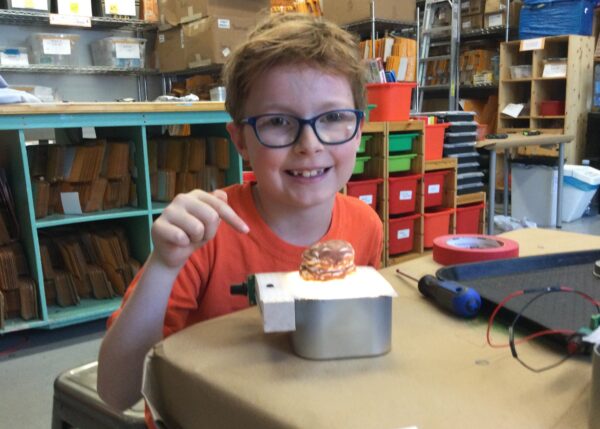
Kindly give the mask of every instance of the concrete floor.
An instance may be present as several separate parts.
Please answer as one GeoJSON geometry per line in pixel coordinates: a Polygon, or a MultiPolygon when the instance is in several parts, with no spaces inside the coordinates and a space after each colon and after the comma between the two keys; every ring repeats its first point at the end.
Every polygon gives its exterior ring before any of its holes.
{"type": "MultiPolygon", "coordinates": [[[[54,330],[37,330],[8,334],[0,338],[0,428],[49,429],[51,422],[53,387],[54,380],[61,372],[96,360],[101,339],[105,331],[105,321],[101,320],[80,325],[54,330]]],[[[563,223],[563,230],[568,231],[600,235],[600,216],[585,217],[572,223],[563,223]]]]}

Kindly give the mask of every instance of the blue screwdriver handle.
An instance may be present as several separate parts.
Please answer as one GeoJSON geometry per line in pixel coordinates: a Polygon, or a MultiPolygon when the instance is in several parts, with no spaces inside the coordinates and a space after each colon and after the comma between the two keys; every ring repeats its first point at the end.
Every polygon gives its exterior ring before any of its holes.
{"type": "Polygon", "coordinates": [[[474,317],[479,313],[481,306],[481,298],[477,291],[453,281],[446,281],[440,280],[431,275],[424,275],[418,282],[418,290],[425,296],[433,300],[443,308],[461,317],[469,318],[474,317]]]}

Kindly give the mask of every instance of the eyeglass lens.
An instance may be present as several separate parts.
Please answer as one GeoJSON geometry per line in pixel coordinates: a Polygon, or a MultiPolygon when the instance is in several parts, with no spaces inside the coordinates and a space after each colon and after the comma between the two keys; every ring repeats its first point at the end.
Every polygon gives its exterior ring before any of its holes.
{"type": "MultiPolygon", "coordinates": [[[[318,138],[324,143],[334,144],[348,141],[355,133],[358,126],[357,113],[353,111],[331,111],[318,116],[314,120],[314,130],[318,138]]],[[[296,140],[300,133],[300,120],[292,115],[276,114],[274,115],[265,115],[256,119],[256,131],[261,141],[266,144],[272,146],[283,146],[291,144],[296,140]]]]}

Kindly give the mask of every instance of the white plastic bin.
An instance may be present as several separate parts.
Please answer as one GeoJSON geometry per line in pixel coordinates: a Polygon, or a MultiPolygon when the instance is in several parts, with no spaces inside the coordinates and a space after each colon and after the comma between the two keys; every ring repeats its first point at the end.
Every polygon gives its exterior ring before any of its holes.
{"type": "Polygon", "coordinates": [[[109,37],[98,40],[91,43],[91,48],[93,64],[97,66],[104,66],[120,68],[144,68],[145,64],[145,52],[146,40],[142,38],[120,37],[109,37]]]}
{"type": "Polygon", "coordinates": [[[581,218],[585,210],[590,203],[600,185],[600,171],[590,166],[565,165],[564,170],[564,179],[562,207],[562,221],[569,222],[581,218]]]}
{"type": "MultiPolygon", "coordinates": [[[[524,218],[534,222],[539,226],[555,227],[556,223],[556,198],[558,182],[558,168],[541,165],[529,165],[518,163],[512,163],[511,202],[511,216],[520,220],[524,218]]],[[[562,203],[562,221],[569,222],[580,219],[600,185],[600,171],[589,166],[565,165],[564,169],[562,203]]]]}
{"type": "Polygon", "coordinates": [[[512,163],[511,168],[512,172],[511,177],[511,216],[516,219],[521,220],[526,219],[534,222],[541,227],[552,227],[556,226],[556,199],[558,180],[558,168],[542,165],[532,165],[517,163],[512,163]]]}

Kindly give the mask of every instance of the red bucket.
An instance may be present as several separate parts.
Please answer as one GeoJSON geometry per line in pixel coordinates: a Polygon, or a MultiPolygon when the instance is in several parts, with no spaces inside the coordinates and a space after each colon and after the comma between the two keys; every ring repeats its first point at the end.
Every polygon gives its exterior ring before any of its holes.
{"type": "Polygon", "coordinates": [[[368,103],[376,105],[374,109],[370,111],[369,120],[373,122],[400,121],[406,121],[409,119],[412,91],[417,85],[413,82],[392,82],[388,83],[377,83],[367,84],[367,93],[368,103]]]}

